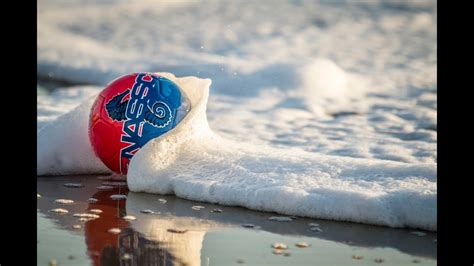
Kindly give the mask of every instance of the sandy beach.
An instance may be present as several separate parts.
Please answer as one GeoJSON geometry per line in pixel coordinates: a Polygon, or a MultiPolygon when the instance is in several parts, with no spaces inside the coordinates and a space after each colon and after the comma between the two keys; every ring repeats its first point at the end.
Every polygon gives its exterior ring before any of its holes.
{"type": "Polygon", "coordinates": [[[258,212],[238,207],[224,206],[185,200],[170,195],[166,196],[129,192],[123,181],[106,180],[106,176],[85,176],[55,177],[38,177],[38,265],[44,265],[54,259],[61,265],[99,264],[106,265],[142,265],[142,263],[158,265],[313,265],[318,262],[327,265],[398,265],[403,264],[436,265],[436,233],[415,230],[397,229],[351,223],[311,219],[300,217],[290,217],[291,221],[275,221],[268,218],[282,216],[274,213],[258,212]],[[83,221],[73,215],[82,213],[97,213],[99,218],[83,221]],[[279,251],[271,246],[280,242],[288,247],[279,251]],[[126,199],[114,200],[110,196],[119,194],[126,195],[126,199]],[[59,208],[66,209],[69,213],[61,214],[50,211],[59,208]],[[57,203],[58,199],[73,200],[68,204],[57,203]],[[119,228],[121,233],[115,234],[108,231],[112,228],[119,228]],[[81,187],[66,187],[70,183],[83,185],[81,187]],[[296,247],[298,243],[309,247],[296,247]]]}

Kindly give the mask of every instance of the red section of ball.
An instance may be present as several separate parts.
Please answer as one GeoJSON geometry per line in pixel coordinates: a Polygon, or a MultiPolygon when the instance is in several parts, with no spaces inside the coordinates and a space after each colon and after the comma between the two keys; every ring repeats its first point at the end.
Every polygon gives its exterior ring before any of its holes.
{"type": "MultiPolygon", "coordinates": [[[[120,161],[120,155],[121,149],[125,147],[126,143],[121,142],[121,138],[123,125],[124,121],[117,121],[110,118],[105,107],[105,105],[114,97],[133,87],[137,74],[131,74],[120,77],[109,83],[96,99],[91,110],[89,125],[89,137],[95,153],[109,169],[117,173],[126,174],[127,172],[129,160],[120,161]]],[[[129,98],[128,94],[123,98],[123,102],[129,98]]]]}

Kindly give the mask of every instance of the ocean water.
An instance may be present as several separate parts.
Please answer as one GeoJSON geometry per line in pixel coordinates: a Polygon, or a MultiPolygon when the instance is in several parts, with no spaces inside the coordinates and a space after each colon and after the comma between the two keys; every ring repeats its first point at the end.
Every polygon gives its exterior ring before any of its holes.
{"type": "Polygon", "coordinates": [[[437,184],[436,1],[383,1],[346,2],[280,1],[276,3],[241,1],[224,2],[212,1],[157,2],[153,1],[136,1],[66,2],[40,0],[38,4],[38,75],[42,78],[89,85],[57,88],[53,91],[38,87],[38,175],[106,173],[107,169],[93,154],[87,135],[88,113],[94,97],[108,81],[127,72],[146,71],[159,72],[171,78],[187,92],[193,105],[192,112],[171,132],[147,144],[132,160],[128,177],[129,188],[133,191],[173,194],[183,198],[293,215],[437,231],[437,184]]]}

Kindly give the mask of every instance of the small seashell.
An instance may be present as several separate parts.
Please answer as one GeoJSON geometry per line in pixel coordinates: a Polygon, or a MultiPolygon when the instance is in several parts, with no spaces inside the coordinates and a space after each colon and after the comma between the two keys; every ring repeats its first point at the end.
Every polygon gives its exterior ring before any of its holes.
{"type": "Polygon", "coordinates": [[[384,261],[385,260],[381,258],[378,258],[374,259],[374,262],[379,263],[383,263],[384,261]]]}
{"type": "Polygon", "coordinates": [[[81,225],[76,225],[78,224],[71,226],[75,229],[81,229],[81,225]]]}
{"type": "Polygon", "coordinates": [[[291,222],[293,219],[289,217],[285,216],[272,216],[268,218],[268,220],[282,222],[291,222]]]}
{"type": "Polygon", "coordinates": [[[122,194],[113,194],[115,195],[111,195],[110,198],[114,200],[122,200],[127,199],[127,196],[122,194]]]}
{"type": "Polygon", "coordinates": [[[411,233],[418,236],[423,237],[421,236],[426,236],[426,233],[425,232],[417,231],[412,231],[411,233]]]}
{"type": "Polygon", "coordinates": [[[304,248],[309,247],[309,244],[306,242],[299,242],[295,244],[297,247],[304,248]]]}
{"type": "Polygon", "coordinates": [[[278,255],[282,254],[284,252],[280,249],[274,249],[273,252],[273,254],[278,255]]]}
{"type": "Polygon", "coordinates": [[[92,213],[99,214],[103,212],[103,211],[99,209],[91,209],[88,211],[92,213]]]}
{"type": "Polygon", "coordinates": [[[100,217],[100,216],[96,214],[88,213],[76,213],[72,215],[75,217],[83,218],[96,219],[100,217]]]}
{"type": "Polygon", "coordinates": [[[84,185],[80,183],[68,183],[64,184],[65,187],[72,188],[79,188],[84,187],[84,185]]]}
{"type": "Polygon", "coordinates": [[[278,243],[275,243],[271,246],[275,249],[286,249],[288,248],[286,244],[277,242],[278,243]]]}
{"type": "Polygon", "coordinates": [[[195,205],[197,206],[192,206],[192,209],[195,210],[200,210],[206,208],[203,206],[195,205]]]}
{"type": "Polygon", "coordinates": [[[97,203],[98,201],[98,199],[94,198],[89,198],[88,201],[90,203],[97,203]]]}
{"type": "Polygon", "coordinates": [[[256,226],[254,224],[246,223],[248,224],[243,224],[240,226],[247,228],[253,228],[256,226]]]}
{"type": "Polygon", "coordinates": [[[321,228],[317,227],[310,227],[310,230],[314,232],[323,232],[323,230],[321,228]]]}
{"type": "Polygon", "coordinates": [[[160,198],[157,200],[162,204],[166,204],[167,202],[167,200],[160,198]]]}
{"type": "Polygon", "coordinates": [[[69,213],[69,211],[65,209],[61,208],[58,208],[50,210],[51,212],[63,214],[69,213]]]}
{"type": "Polygon", "coordinates": [[[359,260],[363,259],[363,256],[359,255],[352,255],[352,259],[359,260]]]}
{"type": "Polygon", "coordinates": [[[101,190],[110,190],[114,188],[111,186],[99,185],[101,186],[97,186],[96,189],[101,190]]]}
{"type": "Polygon", "coordinates": [[[136,217],[135,216],[127,215],[128,216],[124,216],[123,219],[129,221],[137,220],[136,219],[136,217]]]}
{"type": "Polygon", "coordinates": [[[154,214],[155,212],[151,210],[147,209],[143,209],[145,210],[140,210],[141,213],[148,214],[154,214]]]}
{"type": "Polygon", "coordinates": [[[73,204],[74,202],[73,200],[65,199],[57,199],[56,198],[55,203],[64,204],[73,204]]]}
{"type": "Polygon", "coordinates": [[[119,234],[121,231],[121,229],[117,228],[112,228],[107,231],[110,233],[115,234],[119,234]]]}
{"type": "Polygon", "coordinates": [[[210,211],[213,213],[221,213],[224,211],[220,210],[222,209],[216,208],[210,211]]]}
{"type": "Polygon", "coordinates": [[[173,228],[171,228],[166,230],[169,232],[174,233],[184,233],[188,231],[187,229],[173,228]]]}

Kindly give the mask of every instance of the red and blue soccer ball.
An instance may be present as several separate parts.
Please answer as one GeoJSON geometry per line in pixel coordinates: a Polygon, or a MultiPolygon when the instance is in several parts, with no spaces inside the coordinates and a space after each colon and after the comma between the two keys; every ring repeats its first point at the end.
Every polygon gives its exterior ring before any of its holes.
{"type": "Polygon", "coordinates": [[[150,73],[134,73],[117,78],[109,83],[96,99],[91,110],[89,122],[89,137],[95,153],[109,169],[119,174],[127,174],[129,162],[136,152],[151,139],[158,137],[175,127],[191,109],[190,102],[182,90],[174,83],[165,77],[150,73]]]}

